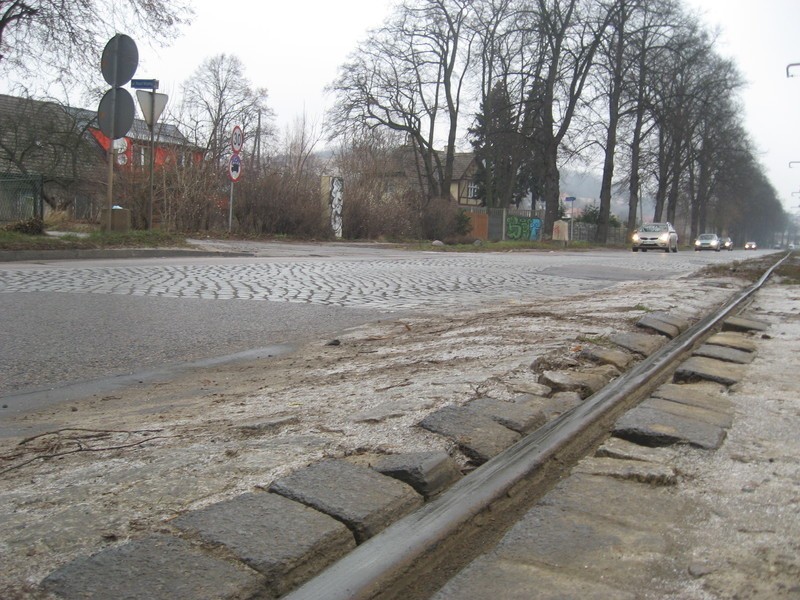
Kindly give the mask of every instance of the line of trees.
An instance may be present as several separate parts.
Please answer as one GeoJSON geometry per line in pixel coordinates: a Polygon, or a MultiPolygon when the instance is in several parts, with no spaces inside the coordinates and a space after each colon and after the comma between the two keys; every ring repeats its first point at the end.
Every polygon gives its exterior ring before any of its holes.
{"type": "MultiPolygon", "coordinates": [[[[238,57],[223,54],[206,59],[186,81],[180,102],[168,116],[206,158],[161,174],[162,220],[172,227],[188,229],[219,226],[225,216],[230,130],[235,123],[246,129],[245,173],[234,209],[239,227],[261,233],[319,232],[320,174],[337,170],[346,177],[345,236],[430,235],[454,216],[447,209],[458,148],[471,147],[478,162],[476,180],[482,201],[489,207],[506,207],[530,196],[544,207],[544,231],[549,233],[561,209],[560,170],[572,164],[602,172],[596,216],[599,242],[606,242],[613,198],[627,198],[629,231],[642,219],[677,221],[692,236],[707,230],[766,241],[774,231],[783,231],[787,217],[759,162],[741,120],[739,93],[743,81],[734,64],[714,51],[714,38],[679,0],[401,0],[385,23],[359,42],[329,87],[336,100],[323,128],[302,117],[284,132],[276,132],[266,90],[252,86],[238,57]],[[392,176],[401,171],[417,185],[390,195],[392,176]],[[317,152],[325,136],[337,145],[334,158],[322,160],[317,152]],[[653,215],[642,213],[643,198],[653,199],[653,215]]],[[[122,15],[127,23],[165,43],[190,16],[182,0],[130,0],[124,9],[110,10],[111,0],[66,3],[47,0],[0,0],[0,73],[45,64],[65,73],[78,55],[88,62],[96,59],[107,30],[120,24],[102,15],[122,15]]]]}
{"type": "Polygon", "coordinates": [[[743,82],[734,64],[714,51],[714,38],[678,0],[408,0],[399,5],[391,18],[357,47],[331,87],[338,100],[329,118],[328,131],[333,140],[358,130],[365,135],[378,130],[400,132],[417,155],[427,194],[432,198],[449,190],[458,131],[466,130],[479,162],[478,178],[485,205],[504,207],[530,194],[544,202],[546,231],[551,231],[560,206],[559,169],[572,161],[601,168],[597,240],[605,243],[613,194],[627,194],[629,231],[644,217],[640,208],[643,195],[654,199],[653,219],[687,223],[692,236],[711,229],[740,237],[766,237],[783,228],[786,216],[757,159],[741,121],[742,108],[737,94],[743,82]]]}

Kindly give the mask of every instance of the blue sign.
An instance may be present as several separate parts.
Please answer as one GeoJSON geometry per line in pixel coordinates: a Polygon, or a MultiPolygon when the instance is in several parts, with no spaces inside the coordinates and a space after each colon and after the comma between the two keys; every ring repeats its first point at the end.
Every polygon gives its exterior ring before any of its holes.
{"type": "Polygon", "coordinates": [[[565,200],[563,201],[569,202],[573,202],[577,199],[574,197],[567,197],[563,199],[565,200]]]}
{"type": "Polygon", "coordinates": [[[155,79],[132,79],[130,83],[132,88],[137,89],[149,89],[154,90],[158,89],[159,81],[155,79]]]}

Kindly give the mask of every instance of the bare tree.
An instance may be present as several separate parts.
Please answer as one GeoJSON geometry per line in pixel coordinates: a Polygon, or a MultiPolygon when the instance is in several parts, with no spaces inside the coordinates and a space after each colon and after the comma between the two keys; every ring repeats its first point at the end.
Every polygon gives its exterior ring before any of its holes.
{"type": "Polygon", "coordinates": [[[189,22],[191,13],[185,0],[129,0],[122,2],[115,0],[0,0],[0,72],[24,75],[36,72],[39,76],[46,70],[57,78],[79,79],[82,72],[96,72],[97,58],[108,39],[118,31],[126,31],[131,34],[139,33],[152,42],[165,42],[177,33],[178,27],[189,22]]]}
{"type": "Polygon", "coordinates": [[[602,82],[607,90],[607,119],[604,124],[605,132],[605,141],[603,145],[604,159],[601,184],[596,236],[595,241],[602,243],[607,242],[611,204],[612,186],[614,174],[618,130],[623,111],[623,96],[626,74],[630,67],[630,54],[625,52],[626,46],[631,37],[631,29],[636,26],[634,21],[640,0],[615,0],[615,10],[613,10],[608,34],[604,37],[602,47],[604,60],[600,61],[600,65],[604,66],[602,82]]]}
{"type": "Polygon", "coordinates": [[[542,72],[536,74],[534,93],[538,107],[539,129],[535,134],[541,146],[541,183],[545,206],[544,230],[548,236],[558,215],[560,199],[558,158],[560,150],[581,102],[587,78],[594,63],[596,53],[612,15],[610,8],[588,0],[535,0],[530,15],[530,27],[535,30],[540,41],[538,50],[543,58],[534,62],[542,72]]]}
{"type": "Polygon", "coordinates": [[[241,126],[245,133],[245,142],[251,152],[255,148],[257,123],[261,123],[260,135],[267,136],[271,134],[273,113],[267,106],[267,90],[263,88],[254,88],[245,75],[241,60],[234,55],[220,54],[205,60],[182,87],[182,105],[177,118],[185,134],[190,136],[194,143],[205,150],[207,159],[218,164],[230,154],[230,137],[234,126],[241,126]]]}
{"type": "Polygon", "coordinates": [[[399,8],[394,18],[367,39],[340,70],[340,75],[330,88],[338,98],[336,106],[329,116],[328,129],[331,138],[335,138],[354,128],[369,129],[384,128],[403,133],[414,152],[421,187],[431,198],[449,195],[464,86],[471,61],[472,31],[466,26],[472,4],[471,0],[410,0],[399,8]],[[444,161],[435,148],[440,142],[445,145],[444,161]],[[442,137],[438,131],[441,126],[445,131],[442,137]]]}
{"type": "MultiPolygon", "coordinates": [[[[729,61],[712,54],[706,58],[698,68],[703,74],[697,84],[694,107],[695,113],[692,121],[691,136],[687,143],[689,155],[687,174],[689,181],[691,237],[706,230],[708,222],[708,208],[713,198],[718,176],[725,163],[730,161],[739,162],[739,155],[749,155],[748,140],[741,125],[741,108],[734,98],[734,92],[742,83],[736,67],[729,61]]],[[[721,234],[724,220],[718,220],[718,227],[721,234]]]]}
{"type": "Polygon", "coordinates": [[[653,74],[659,61],[659,56],[667,51],[667,44],[681,18],[681,12],[672,0],[646,0],[639,5],[634,17],[637,23],[632,32],[626,37],[626,54],[629,60],[625,74],[622,90],[626,105],[625,116],[631,121],[630,130],[628,181],[628,209],[627,232],[632,233],[636,226],[641,193],[641,183],[643,168],[643,144],[654,131],[653,108],[655,104],[654,95],[653,74]]]}

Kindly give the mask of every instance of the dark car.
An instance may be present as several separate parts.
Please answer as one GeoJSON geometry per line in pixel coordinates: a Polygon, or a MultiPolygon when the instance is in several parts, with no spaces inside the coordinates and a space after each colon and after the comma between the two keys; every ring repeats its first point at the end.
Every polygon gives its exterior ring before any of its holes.
{"type": "Polygon", "coordinates": [[[722,245],[722,249],[725,250],[732,251],[733,249],[733,243],[730,237],[723,237],[722,239],[721,237],[722,245]]]}
{"type": "Polygon", "coordinates": [[[744,248],[746,250],[755,250],[759,247],[757,247],[757,243],[753,241],[749,241],[745,243],[744,248]]]}
{"type": "Polygon", "coordinates": [[[639,250],[646,251],[649,249],[658,249],[667,252],[678,252],[678,236],[673,226],[667,222],[662,223],[655,223],[643,224],[632,236],[632,251],[636,252],[639,250]]]}

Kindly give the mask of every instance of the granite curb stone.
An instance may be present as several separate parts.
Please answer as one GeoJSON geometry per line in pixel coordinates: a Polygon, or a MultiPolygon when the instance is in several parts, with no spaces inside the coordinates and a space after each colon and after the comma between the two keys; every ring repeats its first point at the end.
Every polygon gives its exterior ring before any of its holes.
{"type": "Polygon", "coordinates": [[[702,383],[686,384],[665,383],[656,389],[651,396],[719,412],[726,413],[732,411],[732,402],[721,393],[724,389],[722,385],[709,382],[700,382],[702,383]]]}
{"type": "Polygon", "coordinates": [[[580,461],[573,470],[573,473],[583,473],[611,477],[617,479],[627,480],[661,486],[668,486],[677,484],[677,476],[675,470],[667,465],[638,460],[604,457],[590,457],[580,461]]]}
{"type": "Polygon", "coordinates": [[[619,375],[619,371],[610,365],[606,365],[602,367],[597,367],[579,371],[544,371],[540,376],[540,381],[557,392],[576,392],[584,399],[595,393],[607,385],[614,377],[619,375]]]}
{"type": "Polygon", "coordinates": [[[662,336],[640,333],[622,333],[611,336],[611,341],[617,345],[630,351],[641,355],[647,357],[659,350],[664,343],[662,336]]]}
{"type": "Polygon", "coordinates": [[[112,598],[116,600],[132,600],[142,598],[144,589],[148,600],[174,600],[180,598],[227,600],[246,600],[263,591],[265,582],[262,575],[241,564],[224,561],[206,554],[186,541],[166,535],[156,535],[102,551],[89,557],[79,558],[48,575],[42,583],[44,589],[66,599],[93,599],[112,598]]]}
{"type": "Polygon", "coordinates": [[[327,459],[298,470],[273,482],[269,487],[269,491],[306,505],[345,523],[355,536],[358,543],[365,541],[395,521],[423,504],[423,499],[412,487],[398,480],[383,475],[368,467],[356,465],[343,460],[327,459]]]}
{"type": "Polygon", "coordinates": [[[482,397],[469,402],[466,406],[480,414],[486,415],[505,427],[522,434],[528,433],[543,425],[546,421],[545,415],[540,409],[521,402],[507,401],[486,397],[482,397]]]}
{"type": "Polygon", "coordinates": [[[602,457],[664,464],[669,462],[674,456],[674,450],[662,447],[658,448],[654,448],[640,445],[617,437],[610,437],[595,451],[595,457],[602,457]]]}
{"type": "Polygon", "coordinates": [[[520,434],[499,424],[493,419],[465,407],[447,406],[428,415],[420,422],[420,426],[429,431],[443,435],[453,440],[459,447],[464,454],[477,463],[482,463],[487,461],[515,443],[521,438],[520,434]]]}
{"type": "Polygon", "coordinates": [[[696,356],[692,356],[680,365],[676,370],[673,379],[677,382],[694,382],[700,380],[710,381],[720,383],[729,386],[738,383],[744,377],[744,371],[742,366],[710,358],[696,356]]]}
{"type": "Polygon", "coordinates": [[[650,397],[639,405],[640,406],[669,413],[678,416],[697,420],[727,429],[731,427],[733,423],[733,415],[729,412],[722,412],[688,404],[676,402],[666,399],[650,397]]]}
{"type": "Polygon", "coordinates": [[[636,324],[638,327],[651,330],[659,334],[672,339],[676,337],[680,334],[681,330],[677,325],[659,318],[656,314],[649,314],[642,317],[636,324]]]}
{"type": "Polygon", "coordinates": [[[723,323],[722,328],[722,332],[764,332],[769,328],[770,324],[766,322],[746,317],[737,316],[727,318],[723,323]]]}
{"type": "Polygon", "coordinates": [[[275,597],[283,594],[356,547],[354,536],[345,525],[329,516],[301,504],[272,493],[257,492],[244,494],[232,499],[184,514],[171,523],[180,531],[197,536],[208,544],[225,547],[240,560],[266,577],[266,586],[275,597]]]}
{"type": "Polygon", "coordinates": [[[748,364],[754,360],[755,354],[752,352],[745,351],[723,346],[710,344],[704,344],[693,352],[693,356],[699,356],[737,364],[748,364]]]}
{"type": "Polygon", "coordinates": [[[583,349],[579,355],[593,362],[612,365],[618,369],[623,370],[627,368],[635,358],[632,355],[624,351],[599,347],[583,349]]]}
{"type": "Polygon", "coordinates": [[[664,335],[672,339],[676,337],[690,326],[689,321],[683,318],[674,316],[663,312],[653,312],[644,316],[637,322],[637,326],[643,328],[650,329],[662,335],[664,335]]]}
{"type": "Polygon", "coordinates": [[[212,252],[201,250],[166,248],[161,249],[155,248],[120,248],[118,249],[82,249],[60,250],[10,250],[0,251],[0,263],[7,262],[37,261],[48,260],[72,260],[85,259],[92,260],[115,259],[144,258],[195,257],[248,257],[254,255],[249,252],[212,252]]]}
{"type": "Polygon", "coordinates": [[[371,467],[383,475],[395,478],[411,486],[420,494],[427,499],[431,498],[447,488],[461,478],[461,474],[454,460],[445,452],[417,452],[383,456],[372,462],[371,467]]]}
{"type": "Polygon", "coordinates": [[[739,350],[750,352],[755,352],[757,347],[755,343],[746,334],[730,331],[716,333],[707,339],[705,343],[715,345],[733,348],[739,350]]]}
{"type": "Polygon", "coordinates": [[[686,444],[705,449],[716,449],[721,446],[726,436],[726,430],[718,426],[644,406],[638,406],[621,417],[614,425],[613,434],[618,437],[647,446],[662,446],[676,444],[686,444]]]}

